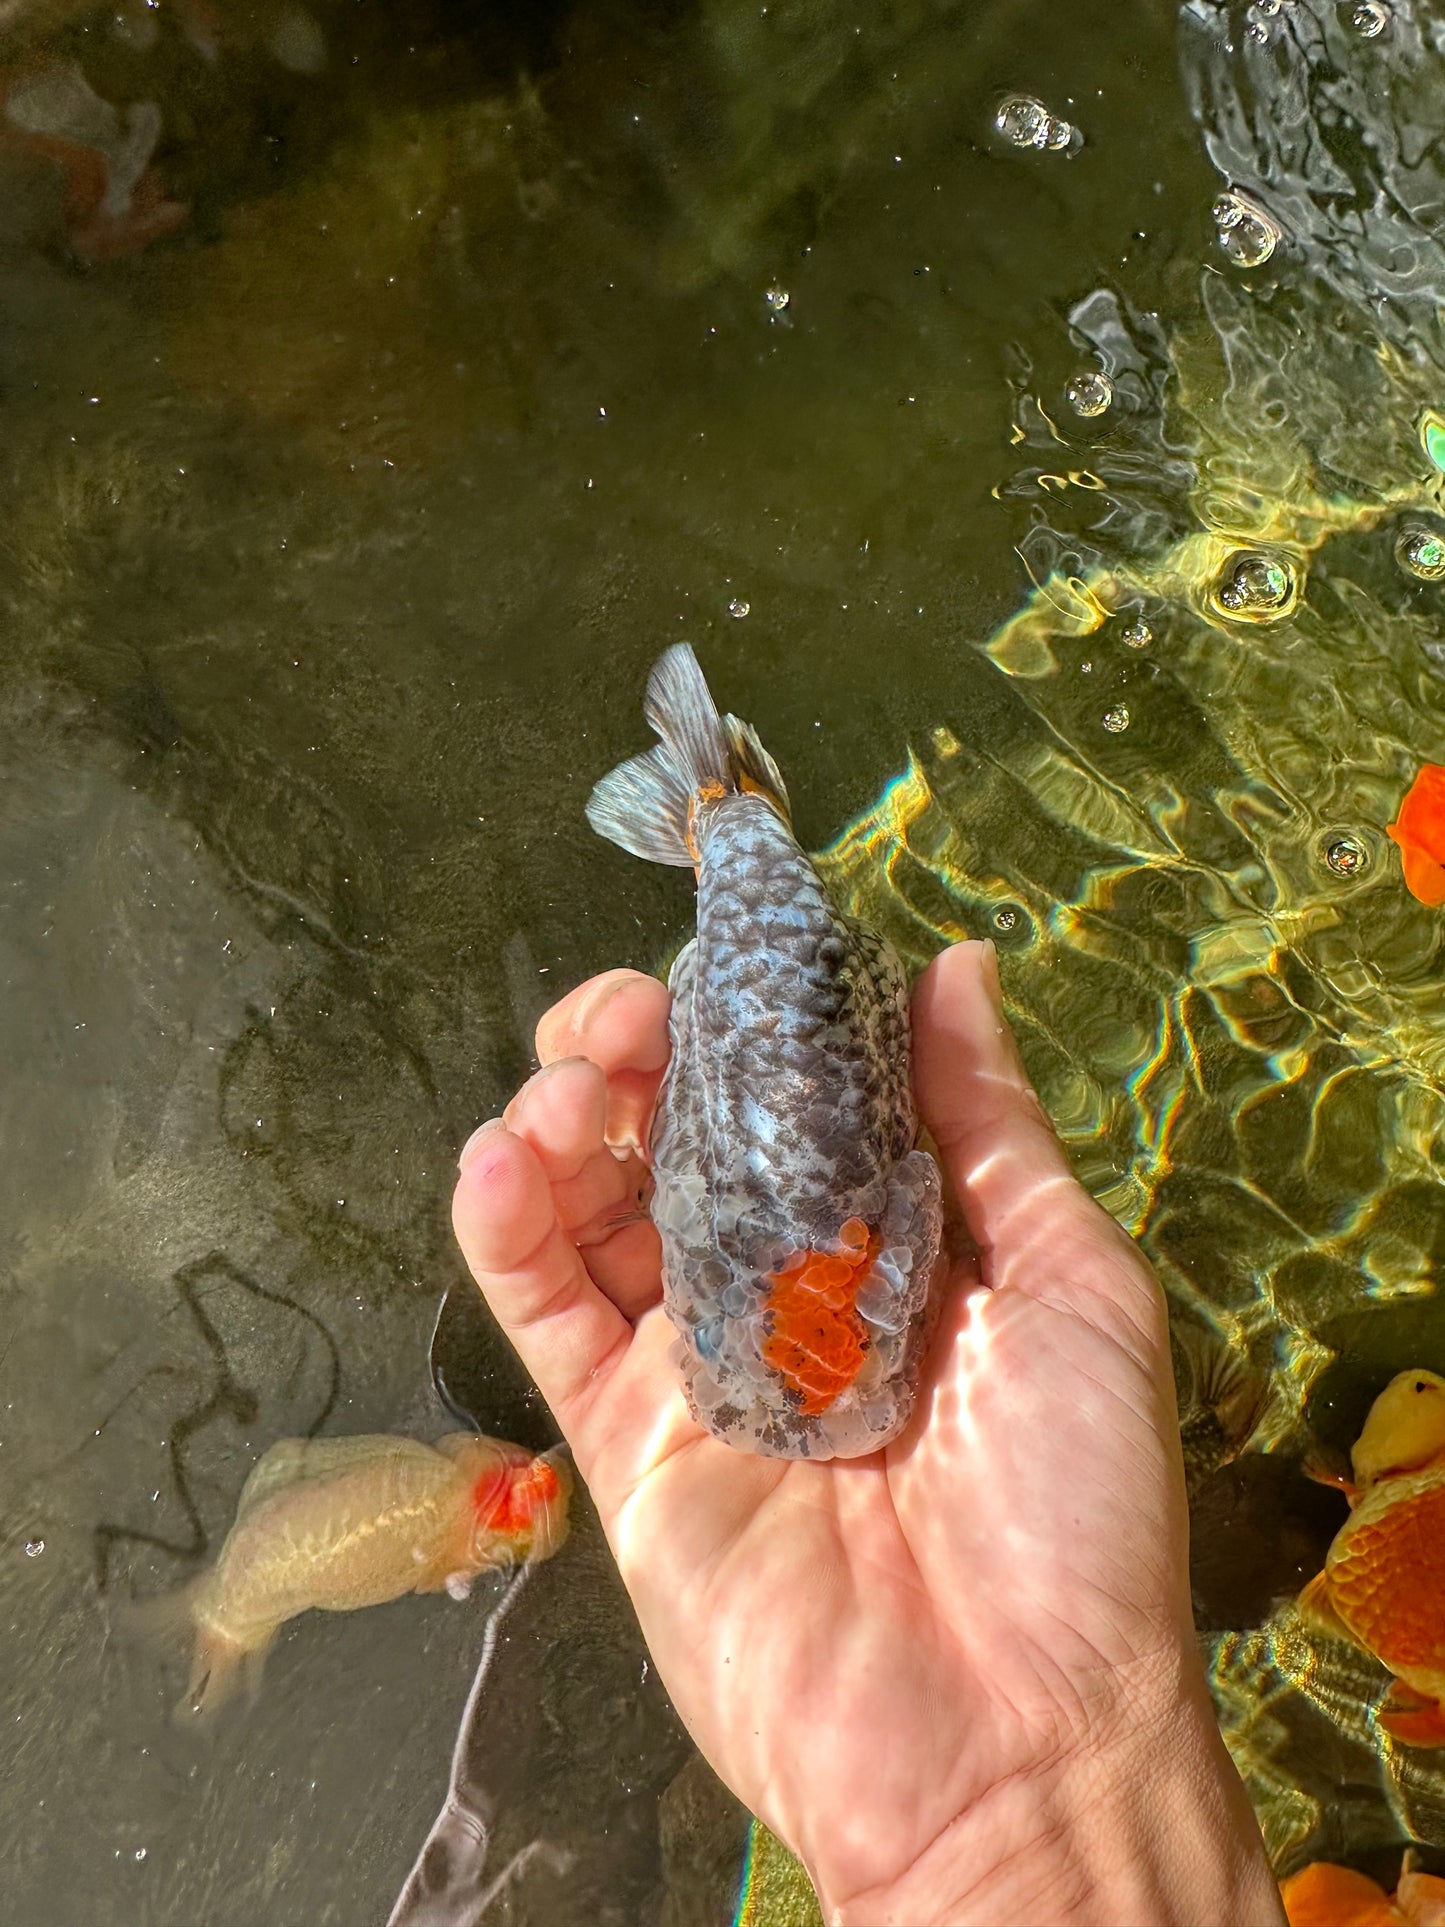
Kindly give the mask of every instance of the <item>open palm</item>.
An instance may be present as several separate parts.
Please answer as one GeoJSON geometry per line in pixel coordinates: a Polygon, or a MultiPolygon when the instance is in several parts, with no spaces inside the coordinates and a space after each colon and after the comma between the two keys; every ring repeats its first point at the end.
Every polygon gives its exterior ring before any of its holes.
{"type": "MultiPolygon", "coordinates": [[[[820,1464],[747,1458],[690,1419],[671,1358],[655,1231],[636,1211],[647,1125],[667,1056],[667,991],[653,979],[615,971],[580,988],[548,1014],[537,1034],[542,1069],[467,1150],[453,1210],[458,1239],[488,1302],[547,1398],[592,1494],[662,1678],[700,1747],[733,1790],[802,1856],[836,1919],[931,1920],[986,1876],[978,1857],[979,1828],[1024,1852],[1054,1773],[1126,1742],[1132,1759],[1165,1742],[1164,1726],[1199,1715],[1186,1575],[1187,1526],[1163,1295],[1135,1247],[1077,1184],[1029,1086],[1002,1014],[992,946],[963,944],[934,961],[914,993],[915,1080],[920,1108],[973,1248],[952,1259],[916,1415],[898,1441],[868,1458],[820,1464]]],[[[1213,1800],[1221,1829],[1237,1819],[1237,1784],[1213,1800]]]]}

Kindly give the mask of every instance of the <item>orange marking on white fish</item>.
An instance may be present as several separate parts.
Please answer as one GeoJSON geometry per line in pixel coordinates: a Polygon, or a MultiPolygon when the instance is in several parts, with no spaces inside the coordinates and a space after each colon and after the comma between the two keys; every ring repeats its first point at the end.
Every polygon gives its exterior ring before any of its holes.
{"type": "Polygon", "coordinates": [[[1445,1378],[1422,1369],[1399,1374],[1376,1399],[1352,1454],[1356,1488],[1351,1513],[1329,1549],[1325,1569],[1303,1592],[1299,1603],[1304,1616],[1374,1655],[1396,1678],[1376,1716],[1380,1727],[1402,1745],[1445,1746],[1445,1378]]]}
{"type": "Polygon", "coordinates": [[[158,1626],[187,1620],[194,1628],[195,1648],[190,1685],[181,1709],[206,1714],[223,1702],[241,1674],[255,1675],[281,1625],[311,1608],[342,1612],[416,1593],[448,1590],[459,1596],[479,1573],[498,1566],[550,1558],[566,1537],[570,1481],[564,1469],[513,1444],[459,1432],[430,1444],[388,1435],[276,1442],[257,1462],[241,1493],[235,1521],[213,1566],[180,1593],[137,1608],[139,1617],[158,1626]]]}
{"type": "Polygon", "coordinates": [[[866,1329],[856,1309],[856,1298],[879,1246],[860,1218],[848,1220],[839,1236],[852,1257],[808,1251],[799,1253],[780,1270],[769,1275],[773,1288],[764,1306],[772,1325],[762,1348],[764,1361],[780,1374],[797,1397],[799,1411],[810,1417],[825,1411],[855,1379],[866,1355],[866,1329]]]}
{"type": "Polygon", "coordinates": [[[1387,826],[1387,835],[1401,848],[1405,883],[1412,894],[1422,903],[1433,908],[1445,903],[1445,767],[1427,764],[1421,768],[1400,806],[1396,820],[1387,826]]]}

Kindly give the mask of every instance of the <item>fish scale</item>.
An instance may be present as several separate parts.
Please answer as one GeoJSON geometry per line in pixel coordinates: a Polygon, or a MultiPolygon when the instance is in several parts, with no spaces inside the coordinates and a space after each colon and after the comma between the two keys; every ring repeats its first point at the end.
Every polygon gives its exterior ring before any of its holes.
{"type": "Polygon", "coordinates": [[[912,1148],[917,1126],[910,1079],[907,983],[900,961],[880,937],[840,913],[792,833],[783,779],[748,725],[718,715],[691,650],[679,644],[658,660],[649,683],[646,712],[661,742],[602,779],[587,806],[594,829],[650,861],[693,865],[697,876],[697,934],[672,967],[671,1056],[660,1093],[650,1146],[655,1182],[652,1210],[662,1244],[665,1307],[680,1337],[676,1355],[693,1416],[718,1436],[748,1451],[791,1457],[857,1456],[889,1442],[908,1421],[927,1340],[941,1231],[941,1183],[932,1157],[912,1148]]]}
{"type": "Polygon", "coordinates": [[[1439,1467],[1422,1472],[1380,1482],[1359,1505],[1330,1569],[1331,1591],[1341,1615],[1386,1664],[1445,1669],[1445,1487],[1439,1467]]]}

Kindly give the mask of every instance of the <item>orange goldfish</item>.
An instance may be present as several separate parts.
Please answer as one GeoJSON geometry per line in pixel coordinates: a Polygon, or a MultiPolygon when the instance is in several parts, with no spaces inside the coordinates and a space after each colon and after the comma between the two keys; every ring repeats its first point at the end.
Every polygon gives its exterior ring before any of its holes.
{"type": "Polygon", "coordinates": [[[1427,764],[1421,768],[1400,806],[1397,820],[1387,826],[1387,835],[1401,848],[1405,885],[1420,902],[1435,908],[1445,902],[1445,767],[1427,764]]]}
{"type": "MultiPolygon", "coordinates": [[[[241,1673],[254,1689],[267,1651],[282,1623],[311,1608],[342,1611],[440,1589],[463,1598],[473,1578],[489,1567],[548,1559],[566,1538],[570,1477],[555,1460],[478,1434],[453,1432],[429,1444],[391,1435],[281,1440],[265,1451],[242,1488],[237,1515],[214,1566],[159,1607],[159,1618],[190,1621],[195,1640],[191,1677],[179,1712],[210,1713],[228,1697],[241,1673]]],[[[155,1620],[150,1603],[138,1611],[155,1620]]]]}
{"type": "Polygon", "coordinates": [[[1391,1898],[1375,1881],[1352,1869],[1325,1862],[1313,1863],[1281,1883],[1281,1895],[1290,1927],[1445,1927],[1445,1879],[1414,1871],[1413,1855],[1407,1852],[1395,1895],[1391,1898]]]}
{"type": "Polygon", "coordinates": [[[1445,1378],[1422,1368],[1397,1375],[1374,1402],[1351,1456],[1355,1483],[1346,1487],[1353,1509],[1328,1550],[1325,1568],[1300,1596],[1301,1611],[1324,1630],[1347,1639],[1378,1658],[1396,1676],[1377,1716],[1380,1725],[1399,1743],[1426,1746],[1445,1746],[1445,1378]]]}

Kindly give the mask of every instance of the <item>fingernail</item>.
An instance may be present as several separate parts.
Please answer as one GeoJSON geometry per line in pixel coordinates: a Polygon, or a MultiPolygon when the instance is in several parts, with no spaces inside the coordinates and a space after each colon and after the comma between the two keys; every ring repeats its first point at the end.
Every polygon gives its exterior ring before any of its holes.
{"type": "Polygon", "coordinates": [[[485,1122],[476,1128],[466,1141],[459,1154],[458,1165],[459,1170],[464,1170],[480,1148],[484,1140],[491,1134],[505,1128],[504,1119],[494,1118],[485,1122]]]}

